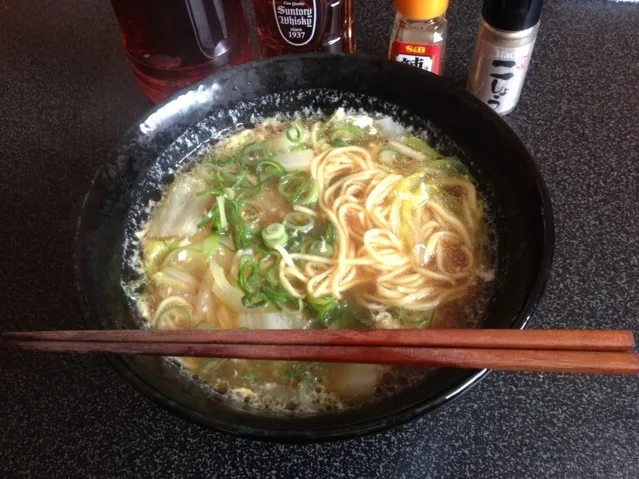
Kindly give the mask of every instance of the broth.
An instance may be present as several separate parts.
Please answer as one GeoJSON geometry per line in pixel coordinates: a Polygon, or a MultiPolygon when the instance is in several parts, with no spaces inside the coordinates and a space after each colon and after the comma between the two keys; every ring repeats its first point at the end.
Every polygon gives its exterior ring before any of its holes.
{"type": "MultiPolygon", "coordinates": [[[[426,142],[389,118],[347,114],[340,109],[326,119],[268,119],[253,129],[234,134],[199,155],[192,168],[178,175],[166,191],[141,233],[141,261],[147,288],[138,306],[149,327],[159,329],[416,328],[477,327],[490,291],[492,268],[487,214],[467,169],[459,160],[436,153],[426,142]]],[[[226,397],[258,407],[295,412],[314,412],[347,407],[395,392],[422,379],[427,369],[361,364],[330,364],[229,359],[176,358],[186,369],[226,397]]]]}

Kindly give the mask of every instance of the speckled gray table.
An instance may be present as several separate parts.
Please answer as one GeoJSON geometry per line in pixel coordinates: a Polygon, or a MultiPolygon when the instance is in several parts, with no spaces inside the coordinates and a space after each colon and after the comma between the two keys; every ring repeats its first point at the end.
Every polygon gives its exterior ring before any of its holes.
{"type": "MultiPolygon", "coordinates": [[[[99,357],[37,354],[0,349],[0,478],[177,477],[282,478],[427,478],[639,478],[639,378],[493,373],[462,398],[427,417],[385,433],[352,441],[297,447],[245,441],[207,431],[171,415],[140,396],[99,357]]],[[[120,48],[117,27],[107,1],[59,0],[52,2],[5,0],[0,4],[0,178],[2,182],[0,278],[0,329],[81,328],[71,269],[72,238],[81,200],[94,173],[120,135],[150,105],[137,88],[120,48]]],[[[548,0],[527,84],[519,108],[508,119],[537,157],[550,189],[556,214],[557,250],[552,277],[533,327],[569,327],[629,328],[639,334],[639,122],[639,5],[548,0]]],[[[478,2],[460,1],[450,10],[449,75],[462,84],[468,71],[479,12],[478,2]]],[[[359,51],[384,56],[392,14],[386,0],[357,1],[359,51]]]]}

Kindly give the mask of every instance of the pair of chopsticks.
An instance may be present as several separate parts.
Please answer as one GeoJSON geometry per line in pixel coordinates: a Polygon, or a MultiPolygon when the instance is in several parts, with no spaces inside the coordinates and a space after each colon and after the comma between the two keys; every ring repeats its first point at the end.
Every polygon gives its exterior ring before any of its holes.
{"type": "Polygon", "coordinates": [[[639,374],[639,355],[633,351],[635,342],[631,331],[596,330],[501,330],[479,329],[371,330],[192,330],[168,331],[122,330],[7,332],[1,336],[9,345],[45,351],[103,352],[131,355],[186,356],[200,357],[359,363],[428,366],[546,372],[620,374],[639,374]]]}

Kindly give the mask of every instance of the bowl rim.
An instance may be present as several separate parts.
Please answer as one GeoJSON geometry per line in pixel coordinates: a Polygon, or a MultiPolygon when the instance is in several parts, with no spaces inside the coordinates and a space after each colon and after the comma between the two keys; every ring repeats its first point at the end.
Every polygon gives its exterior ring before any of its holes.
{"type": "MultiPolygon", "coordinates": [[[[366,420],[343,426],[336,426],[315,430],[311,434],[293,430],[268,430],[263,428],[242,426],[226,423],[212,424],[205,420],[205,416],[177,402],[157,389],[138,374],[118,355],[108,355],[107,362],[140,393],[165,409],[191,422],[215,431],[234,436],[271,442],[304,443],[349,439],[377,432],[398,426],[437,409],[462,395],[487,375],[490,371],[486,369],[476,370],[446,391],[378,419],[366,420]]],[[[83,199],[77,221],[74,240],[73,265],[75,284],[82,314],[86,325],[90,327],[100,326],[92,314],[84,290],[80,257],[82,253],[81,230],[90,198],[98,181],[125,141],[137,135],[140,126],[150,116],[185,93],[196,90],[215,80],[233,76],[238,71],[272,63],[292,63],[300,61],[334,57],[347,57],[372,63],[394,63],[400,68],[414,69],[414,67],[399,64],[386,59],[361,54],[353,55],[329,53],[314,53],[283,56],[249,62],[215,73],[176,92],[164,101],[145,111],[119,139],[95,174],[83,199]]],[[[542,256],[533,285],[514,320],[510,324],[509,329],[524,329],[532,318],[540,302],[551,272],[555,245],[554,219],[550,195],[539,168],[527,147],[505,120],[484,103],[465,90],[454,85],[450,79],[422,71],[423,75],[436,77],[436,81],[450,89],[454,90],[475,108],[482,109],[492,117],[493,125],[511,136],[512,140],[525,154],[526,167],[533,172],[536,179],[536,188],[543,209],[541,219],[543,230],[543,241],[542,256]]]]}

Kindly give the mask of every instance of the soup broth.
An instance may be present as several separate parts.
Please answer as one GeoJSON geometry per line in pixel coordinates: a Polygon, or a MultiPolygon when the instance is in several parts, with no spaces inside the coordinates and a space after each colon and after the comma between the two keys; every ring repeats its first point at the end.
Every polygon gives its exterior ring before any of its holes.
{"type": "MultiPolygon", "coordinates": [[[[489,293],[493,273],[486,210],[464,163],[436,152],[427,142],[390,118],[345,113],[341,108],[327,118],[269,119],[254,128],[234,134],[200,154],[192,167],[178,175],[163,195],[140,234],[140,255],[146,288],[138,306],[150,329],[185,329],[428,328],[477,326],[489,293]]],[[[184,367],[218,393],[253,406],[296,412],[314,412],[350,406],[397,391],[424,377],[425,369],[362,364],[336,364],[228,359],[176,358],[184,367]]]]}

